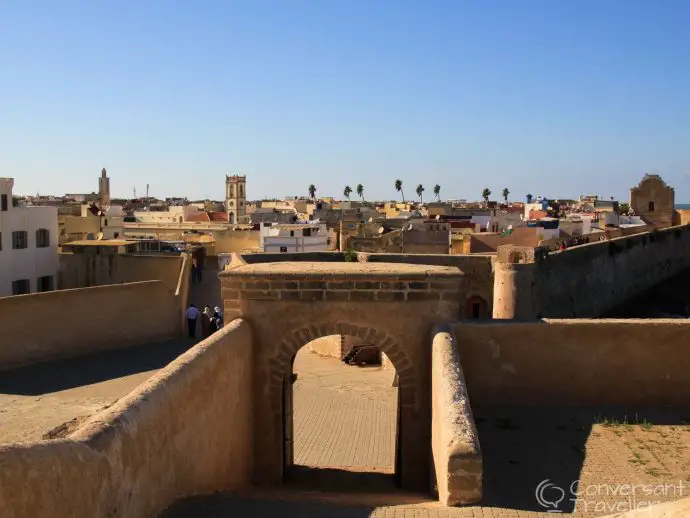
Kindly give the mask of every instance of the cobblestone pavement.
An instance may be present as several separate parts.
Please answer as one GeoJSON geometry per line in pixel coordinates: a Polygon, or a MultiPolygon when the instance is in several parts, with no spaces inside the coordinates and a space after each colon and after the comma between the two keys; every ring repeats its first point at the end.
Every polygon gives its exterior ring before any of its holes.
{"type": "Polygon", "coordinates": [[[393,518],[518,517],[553,516],[549,509],[574,517],[596,517],[626,510],[690,495],[690,416],[652,411],[629,416],[617,409],[507,408],[475,409],[484,462],[484,496],[482,505],[452,508],[445,508],[425,495],[417,495],[395,489],[392,477],[396,391],[390,384],[392,373],[378,369],[346,366],[337,360],[321,358],[303,350],[294,362],[298,380],[295,384],[295,460],[298,465],[284,486],[272,489],[254,489],[240,493],[197,497],[180,501],[163,515],[167,518],[252,516],[258,518],[278,516],[291,517],[393,518]],[[541,502],[537,500],[537,488],[542,481],[541,502]]]}
{"type": "Polygon", "coordinates": [[[167,342],[149,345],[27,366],[0,373],[0,444],[12,442],[31,442],[42,439],[44,435],[65,424],[69,427],[56,432],[58,437],[85,418],[114,403],[194,344],[188,340],[174,340],[167,342]]]}
{"type": "Polygon", "coordinates": [[[346,366],[338,359],[324,358],[303,349],[296,356],[294,370],[298,376],[294,386],[294,439],[295,463],[303,466],[340,468],[371,472],[393,473],[395,445],[397,400],[397,389],[393,387],[394,371],[375,367],[346,366]]]}

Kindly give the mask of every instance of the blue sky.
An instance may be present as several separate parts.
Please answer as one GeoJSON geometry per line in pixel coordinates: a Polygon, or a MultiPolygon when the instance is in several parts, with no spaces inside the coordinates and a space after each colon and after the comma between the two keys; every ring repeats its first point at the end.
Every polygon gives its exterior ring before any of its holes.
{"type": "Polygon", "coordinates": [[[424,184],[429,198],[434,184],[441,184],[443,197],[477,199],[486,185],[497,195],[505,185],[520,200],[527,193],[552,197],[573,197],[586,193],[627,198],[628,189],[647,172],[659,172],[676,190],[676,202],[690,202],[690,2],[683,0],[447,0],[360,0],[132,1],[8,0],[0,4],[0,176],[15,176],[17,192],[29,193],[89,192],[96,189],[100,168],[108,168],[114,195],[128,196],[150,184],[152,195],[223,198],[225,173],[247,173],[249,198],[305,194],[313,182],[321,195],[341,195],[344,185],[364,184],[367,198],[394,198],[393,180],[402,178],[408,198],[418,183],[424,184]]]}

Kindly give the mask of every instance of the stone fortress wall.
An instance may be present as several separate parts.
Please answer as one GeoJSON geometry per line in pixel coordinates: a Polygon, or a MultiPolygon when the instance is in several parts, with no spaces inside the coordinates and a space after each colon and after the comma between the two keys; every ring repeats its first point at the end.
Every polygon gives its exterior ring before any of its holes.
{"type": "Polygon", "coordinates": [[[493,317],[502,319],[567,318],[598,317],[666,279],[690,267],[690,226],[683,225],[575,247],[562,251],[547,253],[540,249],[516,247],[500,247],[495,267],[493,317]]]}
{"type": "Polygon", "coordinates": [[[249,484],[252,468],[252,334],[248,323],[237,320],[188,351],[116,404],[96,415],[65,439],[0,446],[0,515],[4,518],[32,518],[48,516],[55,518],[148,518],[157,515],[178,498],[194,494],[233,490],[249,484]]]}
{"type": "Polygon", "coordinates": [[[178,301],[162,281],[146,281],[132,283],[45,292],[0,298],[0,326],[3,338],[0,343],[0,370],[27,364],[161,341],[181,336],[182,322],[178,315],[178,301]]]}

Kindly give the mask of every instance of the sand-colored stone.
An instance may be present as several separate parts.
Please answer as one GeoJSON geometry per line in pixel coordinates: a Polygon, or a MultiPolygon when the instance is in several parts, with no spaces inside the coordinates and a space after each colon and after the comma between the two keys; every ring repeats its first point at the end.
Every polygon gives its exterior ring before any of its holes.
{"type": "Polygon", "coordinates": [[[443,505],[454,505],[476,503],[482,499],[482,463],[479,439],[475,425],[454,337],[448,328],[437,328],[433,337],[432,346],[432,448],[436,482],[439,499],[443,505]]]}

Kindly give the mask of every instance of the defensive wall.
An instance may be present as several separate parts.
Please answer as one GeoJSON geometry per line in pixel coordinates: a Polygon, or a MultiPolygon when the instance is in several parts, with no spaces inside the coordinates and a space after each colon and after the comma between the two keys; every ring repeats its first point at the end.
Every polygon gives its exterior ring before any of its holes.
{"type": "MultiPolygon", "coordinates": [[[[186,324],[184,314],[187,307],[190,280],[190,258],[187,254],[173,255],[117,254],[85,254],[59,253],[58,285],[60,290],[155,280],[161,281],[168,291],[167,298],[174,297],[175,302],[174,313],[183,329],[186,324]]],[[[150,304],[156,305],[158,300],[149,300],[150,304]]]]}
{"type": "Polygon", "coordinates": [[[132,283],[45,292],[0,298],[0,327],[3,331],[0,343],[0,370],[20,365],[138,345],[150,342],[161,341],[180,336],[182,329],[182,322],[177,312],[177,301],[162,281],[146,281],[132,283]]]}
{"type": "Polygon", "coordinates": [[[180,273],[185,256],[181,255],[113,254],[59,253],[58,289],[79,288],[131,282],[154,280],[160,280],[172,291],[176,290],[180,273]]]}
{"type": "Polygon", "coordinates": [[[690,266],[690,226],[683,225],[585,245],[550,253],[544,249],[506,246],[500,247],[495,265],[493,317],[500,319],[518,319],[588,317],[596,317],[601,315],[690,266]]]}
{"type": "Polygon", "coordinates": [[[534,322],[468,321],[458,323],[453,326],[472,406],[528,405],[650,407],[690,407],[690,386],[687,375],[687,366],[690,359],[688,340],[690,333],[690,319],[578,319],[558,320],[548,319],[534,322]]]}
{"type": "Polygon", "coordinates": [[[0,515],[4,518],[33,518],[47,516],[54,518],[147,518],[156,516],[178,498],[197,494],[238,489],[249,484],[252,468],[252,336],[248,323],[237,320],[188,351],[116,404],[93,417],[67,438],[30,444],[0,445],[0,515]]]}

